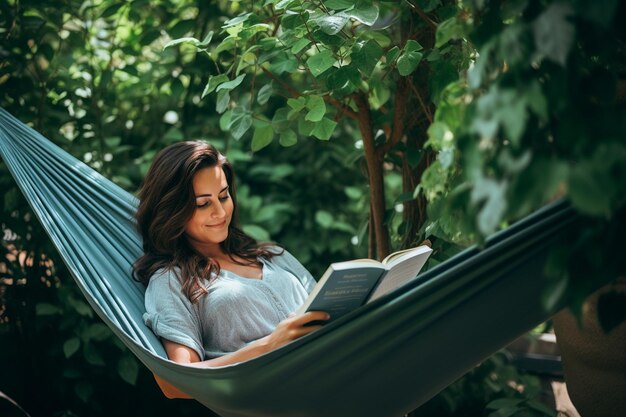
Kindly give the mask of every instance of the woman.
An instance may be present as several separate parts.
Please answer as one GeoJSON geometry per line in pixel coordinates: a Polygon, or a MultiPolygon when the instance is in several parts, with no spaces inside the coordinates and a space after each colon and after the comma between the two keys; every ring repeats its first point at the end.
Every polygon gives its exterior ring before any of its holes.
{"type": "MultiPolygon", "coordinates": [[[[237,206],[234,174],[231,165],[213,146],[202,142],[181,142],[167,147],[158,154],[150,167],[140,191],[137,218],[138,227],[143,239],[144,254],[135,262],[134,271],[136,278],[147,286],[145,298],[146,312],[143,320],[161,339],[170,360],[195,366],[211,367],[237,363],[253,358],[282,346],[317,329],[319,325],[306,325],[314,321],[329,319],[324,312],[310,312],[300,315],[291,314],[303,303],[315,282],[306,269],[285,250],[266,244],[259,244],[240,229],[237,223],[237,206]]],[[[189,398],[189,396],[155,375],[160,387],[168,398],[189,398]]]]}

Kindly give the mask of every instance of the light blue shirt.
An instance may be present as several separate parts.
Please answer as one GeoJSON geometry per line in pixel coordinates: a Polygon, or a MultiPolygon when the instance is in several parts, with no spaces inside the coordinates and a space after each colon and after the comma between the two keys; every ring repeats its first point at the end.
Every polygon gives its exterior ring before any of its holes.
{"type": "Polygon", "coordinates": [[[285,251],[282,255],[274,256],[271,261],[260,260],[262,264],[262,279],[253,279],[241,277],[229,270],[221,270],[219,277],[210,284],[208,292],[193,305],[182,291],[182,286],[174,271],[160,270],[151,277],[145,296],[146,312],[143,317],[145,322],[157,336],[189,347],[196,351],[202,360],[213,358],[236,351],[248,344],[271,333],[281,321],[297,310],[305,300],[315,284],[313,277],[292,255],[285,251]]]}

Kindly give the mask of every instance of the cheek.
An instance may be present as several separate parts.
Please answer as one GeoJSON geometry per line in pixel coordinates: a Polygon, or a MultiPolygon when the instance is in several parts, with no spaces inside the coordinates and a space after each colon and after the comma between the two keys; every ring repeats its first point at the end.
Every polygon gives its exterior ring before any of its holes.
{"type": "Polygon", "coordinates": [[[188,231],[187,232],[196,228],[201,224],[201,218],[202,216],[198,214],[198,211],[195,211],[191,218],[189,219],[185,225],[185,231],[188,231]]]}

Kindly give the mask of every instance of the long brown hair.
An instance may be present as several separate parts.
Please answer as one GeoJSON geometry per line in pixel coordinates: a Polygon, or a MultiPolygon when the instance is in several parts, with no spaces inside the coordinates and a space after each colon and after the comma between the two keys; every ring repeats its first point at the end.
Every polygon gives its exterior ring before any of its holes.
{"type": "Polygon", "coordinates": [[[135,279],[147,285],[152,275],[160,269],[175,271],[181,281],[184,293],[193,302],[197,302],[199,298],[206,294],[210,278],[219,274],[220,268],[217,262],[198,253],[189,243],[184,232],[186,223],[192,216],[196,208],[195,196],[193,186],[193,177],[202,168],[218,166],[222,168],[225,174],[234,206],[226,240],[220,244],[222,250],[232,258],[236,257],[242,259],[248,264],[256,263],[259,257],[269,259],[278,253],[271,252],[268,244],[261,244],[243,232],[239,226],[235,180],[235,176],[231,165],[224,156],[208,143],[197,141],[178,142],[165,148],[156,155],[139,191],[139,206],[136,214],[137,226],[142,237],[144,254],[137,259],[133,266],[135,279]]]}

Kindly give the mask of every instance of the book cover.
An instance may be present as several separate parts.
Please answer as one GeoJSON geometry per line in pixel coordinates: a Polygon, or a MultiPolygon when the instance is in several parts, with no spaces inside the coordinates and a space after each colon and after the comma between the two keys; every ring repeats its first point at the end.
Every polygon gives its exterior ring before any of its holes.
{"type": "Polygon", "coordinates": [[[331,264],[319,281],[305,302],[296,313],[301,314],[307,311],[324,311],[330,314],[330,322],[367,303],[382,296],[416,277],[432,252],[430,247],[423,245],[418,247],[394,253],[390,255],[381,262],[366,259],[335,263],[331,264]]]}

